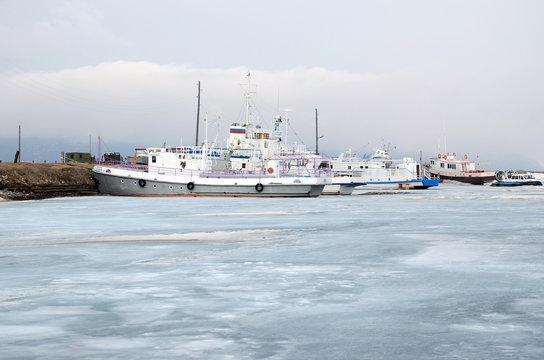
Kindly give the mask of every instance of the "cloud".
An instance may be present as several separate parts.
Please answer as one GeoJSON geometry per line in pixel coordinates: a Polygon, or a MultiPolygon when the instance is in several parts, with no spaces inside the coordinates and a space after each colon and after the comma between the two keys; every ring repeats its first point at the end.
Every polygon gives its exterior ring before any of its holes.
{"type": "Polygon", "coordinates": [[[114,58],[118,53],[118,49],[124,48],[128,42],[120,35],[115,34],[108,29],[108,25],[104,23],[104,11],[96,7],[91,3],[53,0],[48,2],[36,2],[31,5],[23,6],[15,2],[0,2],[0,45],[4,53],[0,60],[0,67],[3,72],[15,69],[56,69],[74,64],[81,64],[80,59],[95,61],[114,58]]]}
{"type": "Polygon", "coordinates": [[[243,67],[205,69],[184,65],[118,61],[53,72],[37,72],[10,74],[0,76],[0,116],[3,120],[1,138],[13,137],[19,124],[23,125],[24,135],[49,139],[77,139],[86,142],[89,134],[98,135],[111,142],[125,142],[140,146],[155,146],[164,142],[174,145],[181,143],[193,144],[195,131],[197,82],[201,82],[202,91],[201,120],[208,112],[210,138],[225,139],[228,125],[243,120],[244,100],[242,84],[246,82],[245,75],[250,69],[252,83],[256,85],[256,113],[264,126],[271,126],[274,116],[288,107],[291,120],[290,141],[305,142],[310,149],[314,147],[315,107],[319,111],[321,142],[319,148],[333,155],[348,148],[367,153],[383,141],[396,147],[396,156],[418,156],[420,149],[427,156],[443,150],[436,147],[447,133],[448,151],[493,157],[494,153],[518,152],[538,162],[542,153],[541,137],[544,132],[543,109],[538,98],[531,93],[537,85],[531,80],[523,81],[515,74],[494,78],[492,74],[461,72],[430,67],[405,69],[392,73],[354,73],[317,68],[298,67],[280,71],[262,71],[243,67]]]}

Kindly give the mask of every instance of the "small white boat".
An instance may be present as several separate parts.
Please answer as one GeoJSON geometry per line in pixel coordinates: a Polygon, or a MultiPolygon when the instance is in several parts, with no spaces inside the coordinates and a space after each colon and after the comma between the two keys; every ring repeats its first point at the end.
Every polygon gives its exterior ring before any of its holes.
{"type": "Polygon", "coordinates": [[[535,178],[534,174],[524,171],[511,171],[497,171],[495,174],[496,181],[495,179],[491,184],[491,186],[507,186],[505,187],[522,186],[530,185],[533,186],[541,186],[543,185],[541,181],[535,178]]]}

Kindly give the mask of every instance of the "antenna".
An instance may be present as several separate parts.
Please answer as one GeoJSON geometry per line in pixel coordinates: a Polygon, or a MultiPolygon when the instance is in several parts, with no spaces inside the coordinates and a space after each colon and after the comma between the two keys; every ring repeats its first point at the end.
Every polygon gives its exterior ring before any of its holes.
{"type": "Polygon", "coordinates": [[[445,125],[445,121],[443,118],[443,132],[444,150],[444,154],[447,154],[447,149],[446,132],[445,125]]]}
{"type": "Polygon", "coordinates": [[[285,117],[284,115],[285,123],[285,146],[289,145],[288,144],[288,136],[289,118],[288,113],[294,110],[290,109],[282,109],[283,112],[285,112],[285,117]]]}
{"type": "Polygon", "coordinates": [[[248,70],[247,76],[246,74],[248,85],[248,90],[246,94],[246,124],[249,123],[250,104],[250,92],[251,88],[250,77],[250,73],[248,70]]]}
{"type": "Polygon", "coordinates": [[[208,142],[208,114],[206,111],[205,116],[205,143],[207,146],[208,142]]]}
{"type": "Polygon", "coordinates": [[[316,154],[319,154],[318,139],[319,139],[318,130],[318,111],[316,107],[315,112],[315,121],[316,127],[315,131],[316,147],[316,154]]]}
{"type": "Polygon", "coordinates": [[[280,95],[280,90],[278,86],[277,93],[277,113],[279,113],[280,95]]]}
{"type": "Polygon", "coordinates": [[[251,76],[250,71],[248,71],[246,76],[247,80],[247,89],[245,93],[246,101],[246,124],[249,124],[252,117],[252,113],[251,96],[256,93],[255,92],[251,90],[251,76]]]}

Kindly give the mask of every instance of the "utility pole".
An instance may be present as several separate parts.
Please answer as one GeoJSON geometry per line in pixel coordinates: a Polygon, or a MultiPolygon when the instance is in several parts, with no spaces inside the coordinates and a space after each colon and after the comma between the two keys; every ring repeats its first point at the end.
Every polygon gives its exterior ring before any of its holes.
{"type": "Polygon", "coordinates": [[[197,106],[197,112],[196,129],[196,133],[195,146],[199,146],[198,140],[199,138],[199,122],[200,104],[200,81],[198,81],[198,85],[197,106]]]}
{"type": "Polygon", "coordinates": [[[19,125],[18,149],[16,152],[14,160],[14,163],[21,162],[21,129],[21,125],[19,125]]]}

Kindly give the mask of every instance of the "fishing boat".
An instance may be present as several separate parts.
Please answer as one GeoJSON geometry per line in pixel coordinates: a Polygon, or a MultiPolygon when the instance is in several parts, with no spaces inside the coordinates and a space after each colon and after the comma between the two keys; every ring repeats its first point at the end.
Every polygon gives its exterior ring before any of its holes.
{"type": "Polygon", "coordinates": [[[534,174],[529,172],[523,171],[516,171],[511,170],[507,171],[497,171],[495,174],[495,180],[491,184],[491,186],[502,186],[506,187],[523,186],[543,186],[542,181],[535,178],[534,174]]]}
{"type": "Polygon", "coordinates": [[[468,155],[464,155],[462,159],[456,159],[456,152],[451,155],[448,154],[440,155],[439,153],[437,157],[430,158],[430,162],[427,166],[430,173],[440,178],[440,181],[446,180],[477,185],[482,185],[491,182],[495,179],[495,173],[491,171],[487,171],[478,169],[476,163],[469,159],[468,155]]]}
{"type": "Polygon", "coordinates": [[[414,158],[405,157],[401,160],[393,160],[387,150],[378,147],[369,158],[362,158],[354,154],[349,150],[332,159],[330,163],[331,170],[334,175],[332,182],[334,183],[336,178],[341,178],[350,177],[356,182],[365,184],[365,188],[377,188],[426,189],[430,187],[438,186],[438,179],[434,177],[418,162],[414,161],[414,158]]]}

